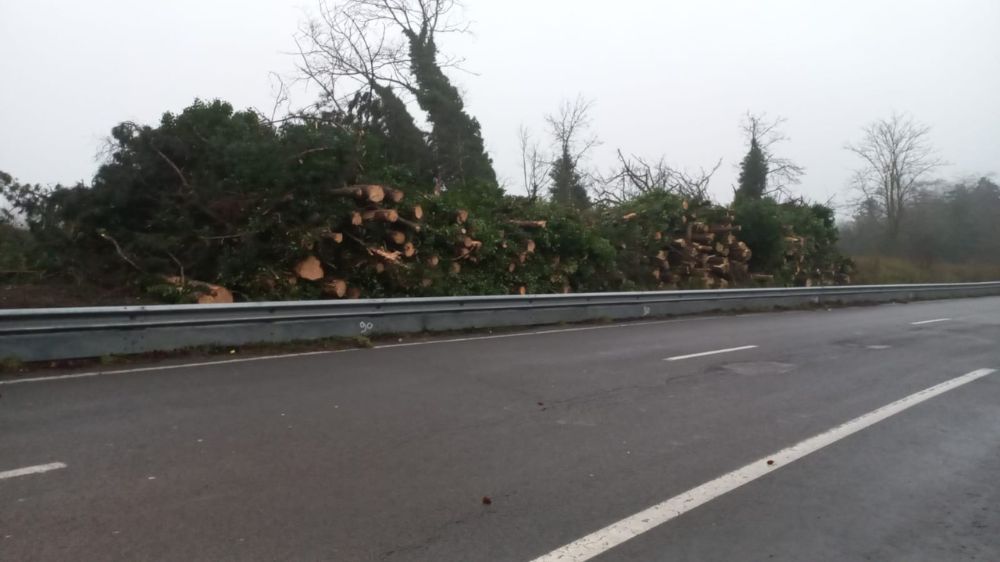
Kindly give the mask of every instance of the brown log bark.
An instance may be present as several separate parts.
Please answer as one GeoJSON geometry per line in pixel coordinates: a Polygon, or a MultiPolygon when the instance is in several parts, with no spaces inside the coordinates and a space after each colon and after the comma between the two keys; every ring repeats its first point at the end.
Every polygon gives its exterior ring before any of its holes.
{"type": "Polygon", "coordinates": [[[692,234],[691,239],[694,242],[701,244],[710,244],[715,240],[715,235],[711,233],[698,233],[696,234],[692,234]]]}
{"type": "Polygon", "coordinates": [[[388,262],[394,263],[398,263],[402,252],[396,251],[389,251],[379,248],[366,248],[370,254],[378,256],[388,262]]]}
{"type": "Polygon", "coordinates": [[[405,192],[401,190],[393,188],[386,187],[384,189],[386,197],[394,203],[399,203],[403,200],[405,196],[405,192]]]}
{"type": "Polygon", "coordinates": [[[377,221],[393,223],[398,221],[399,217],[398,211],[391,209],[377,209],[373,210],[363,211],[362,216],[365,221],[377,221]]]}
{"type": "Polygon", "coordinates": [[[359,200],[375,203],[379,203],[383,201],[386,195],[385,188],[378,185],[355,185],[346,187],[333,189],[331,193],[341,196],[349,196],[359,200]]]}
{"type": "Polygon", "coordinates": [[[522,228],[534,228],[545,229],[547,226],[547,221],[543,220],[509,220],[508,223],[522,228]]]}
{"type": "Polygon", "coordinates": [[[420,224],[410,221],[401,217],[397,217],[396,223],[401,224],[409,228],[415,232],[421,232],[422,228],[420,224]]]}

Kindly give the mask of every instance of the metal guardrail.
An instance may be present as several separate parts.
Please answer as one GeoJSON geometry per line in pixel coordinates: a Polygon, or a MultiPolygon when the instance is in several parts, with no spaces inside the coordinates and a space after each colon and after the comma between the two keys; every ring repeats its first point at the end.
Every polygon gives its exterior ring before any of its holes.
{"type": "Polygon", "coordinates": [[[497,296],[246,303],[223,305],[173,305],[0,310],[0,357],[12,357],[27,361],[48,360],[160,351],[207,345],[242,345],[252,343],[276,343],[334,337],[344,337],[551,324],[602,319],[619,320],[720,311],[752,310],[809,305],[885,302],[1000,295],[1000,282],[983,283],[712,290],[510,296],[497,296]]]}

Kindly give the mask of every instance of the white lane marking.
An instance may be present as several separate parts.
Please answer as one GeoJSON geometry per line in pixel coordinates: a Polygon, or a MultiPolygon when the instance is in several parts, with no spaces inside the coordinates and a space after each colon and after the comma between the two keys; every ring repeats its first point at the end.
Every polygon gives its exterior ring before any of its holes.
{"type": "Polygon", "coordinates": [[[758,346],[754,345],[745,346],[723,349],[691,354],[685,355],[675,356],[664,359],[666,361],[675,361],[687,359],[734,352],[758,348],[758,346]]]}
{"type": "MultiPolygon", "coordinates": [[[[0,385],[53,381],[109,375],[118,375],[166,370],[172,370],[257,361],[313,356],[359,351],[355,348],[339,350],[329,350],[283,354],[214,361],[102,371],[98,371],[49,376],[0,380],[0,385]]],[[[371,349],[384,349],[400,347],[454,343],[502,338],[532,336],[558,333],[652,325],[659,324],[711,320],[725,318],[725,316],[707,316],[705,317],[683,318],[655,321],[635,322],[607,325],[545,330],[538,331],[468,337],[375,346],[371,349]]]]}
{"type": "Polygon", "coordinates": [[[585,536],[543,556],[536,558],[531,562],[584,562],[722,495],[751,482],[771,472],[929,399],[994,373],[996,369],[980,369],[923,390],[856,418],[832,429],[777,452],[655,505],[585,536]]]}
{"type": "Polygon", "coordinates": [[[589,326],[573,328],[564,328],[514,333],[464,337],[440,340],[431,340],[405,343],[378,345],[372,349],[385,349],[426,345],[456,343],[484,340],[543,335],[561,333],[644,326],[683,322],[712,320],[726,318],[723,316],[712,316],[708,317],[700,317],[640,322],[633,322],[596,326],[589,326]]]}
{"type": "Polygon", "coordinates": [[[944,322],[951,321],[951,318],[942,318],[938,319],[935,319],[916,322],[909,323],[914,326],[924,325],[944,322]]]}
{"type": "Polygon", "coordinates": [[[0,472],[0,480],[34,474],[38,474],[55,470],[66,468],[66,464],[59,462],[27,467],[23,468],[0,472]]]}
{"type": "Polygon", "coordinates": [[[27,378],[0,380],[0,385],[9,385],[25,383],[53,381],[109,375],[116,375],[146,372],[200,367],[260,361],[284,358],[302,357],[358,351],[358,349],[351,349],[318,351],[253,357],[171,365],[155,366],[137,368],[88,372],[27,378]]]}

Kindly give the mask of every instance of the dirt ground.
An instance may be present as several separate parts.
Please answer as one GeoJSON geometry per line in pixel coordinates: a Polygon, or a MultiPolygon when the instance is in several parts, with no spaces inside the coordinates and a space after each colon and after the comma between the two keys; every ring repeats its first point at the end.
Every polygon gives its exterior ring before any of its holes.
{"type": "Polygon", "coordinates": [[[155,300],[131,287],[104,287],[96,285],[62,280],[35,280],[21,279],[13,280],[0,278],[0,309],[21,308],[37,308],[91,306],[112,306],[158,304],[155,300]]]}

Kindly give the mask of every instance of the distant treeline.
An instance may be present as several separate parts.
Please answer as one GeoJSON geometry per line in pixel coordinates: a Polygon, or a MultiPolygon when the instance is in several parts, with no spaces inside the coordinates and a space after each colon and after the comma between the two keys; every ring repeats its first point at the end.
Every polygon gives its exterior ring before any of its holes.
{"type": "Polygon", "coordinates": [[[841,249],[853,256],[879,256],[904,259],[919,268],[929,268],[942,264],[958,264],[992,266],[1000,265],[1000,186],[990,178],[984,177],[975,180],[967,180],[952,184],[934,184],[916,190],[907,202],[896,232],[892,232],[882,207],[876,199],[865,199],[859,206],[852,220],[841,228],[841,249]]]}

